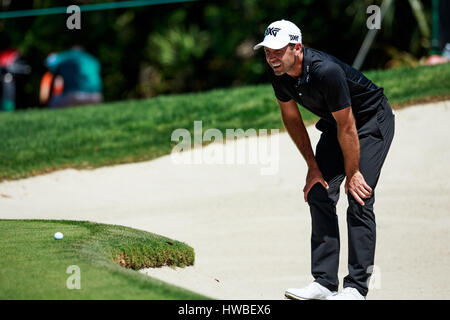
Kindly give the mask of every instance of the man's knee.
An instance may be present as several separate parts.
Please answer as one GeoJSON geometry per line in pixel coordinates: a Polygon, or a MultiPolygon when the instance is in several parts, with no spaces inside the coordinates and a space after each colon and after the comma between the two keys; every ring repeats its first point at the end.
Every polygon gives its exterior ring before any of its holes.
{"type": "Polygon", "coordinates": [[[375,226],[375,219],[374,206],[375,198],[373,192],[371,197],[367,199],[362,199],[364,203],[364,206],[358,203],[353,196],[349,192],[348,197],[348,204],[349,204],[347,212],[347,222],[353,225],[364,224],[365,226],[369,226],[373,229],[375,226]]]}
{"type": "Polygon", "coordinates": [[[372,193],[370,197],[365,199],[363,198],[360,199],[364,202],[364,206],[361,205],[353,196],[349,191],[348,193],[348,203],[350,208],[355,211],[360,211],[363,209],[373,210],[373,206],[375,201],[375,191],[376,190],[372,189],[372,193]]]}
{"type": "Polygon", "coordinates": [[[307,200],[309,205],[322,204],[328,204],[330,205],[335,204],[336,200],[332,199],[329,194],[329,191],[323,187],[321,183],[316,183],[310,190],[308,194],[307,200]]]}

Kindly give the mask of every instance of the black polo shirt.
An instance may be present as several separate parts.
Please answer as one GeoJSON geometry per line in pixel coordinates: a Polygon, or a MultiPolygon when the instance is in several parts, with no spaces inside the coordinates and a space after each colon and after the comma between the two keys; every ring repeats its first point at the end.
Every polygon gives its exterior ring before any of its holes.
{"type": "Polygon", "coordinates": [[[331,55],[314,49],[304,47],[304,53],[302,67],[302,75],[298,78],[294,78],[286,74],[279,76],[274,75],[273,70],[270,71],[273,88],[277,99],[284,102],[290,101],[292,99],[307,109],[327,122],[335,125],[337,124],[331,113],[351,106],[358,127],[374,114],[382,101],[386,99],[383,93],[383,88],[377,86],[368,79],[359,71],[350,66],[331,55]]]}

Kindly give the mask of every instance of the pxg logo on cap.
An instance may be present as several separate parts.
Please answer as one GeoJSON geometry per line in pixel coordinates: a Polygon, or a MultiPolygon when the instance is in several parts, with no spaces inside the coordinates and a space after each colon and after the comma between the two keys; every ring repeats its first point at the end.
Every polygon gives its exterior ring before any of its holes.
{"type": "Polygon", "coordinates": [[[279,49],[285,46],[290,43],[301,43],[302,39],[301,32],[299,28],[293,23],[289,21],[285,20],[281,20],[272,23],[268,26],[264,34],[264,41],[254,46],[254,50],[258,49],[264,46],[268,47],[272,49],[279,49]]]}
{"type": "Polygon", "coordinates": [[[268,27],[265,32],[264,36],[271,35],[275,36],[276,38],[277,33],[280,29],[281,28],[269,27],[268,27]]]}

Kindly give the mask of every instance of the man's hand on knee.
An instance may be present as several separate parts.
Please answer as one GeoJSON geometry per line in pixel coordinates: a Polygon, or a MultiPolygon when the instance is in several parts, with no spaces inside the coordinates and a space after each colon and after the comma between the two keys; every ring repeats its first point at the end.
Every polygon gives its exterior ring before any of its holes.
{"type": "Polygon", "coordinates": [[[347,176],[345,186],[345,191],[348,195],[348,191],[360,205],[364,206],[364,201],[361,199],[367,199],[371,197],[372,193],[372,189],[366,182],[363,176],[360,171],[356,171],[351,177],[347,176]]]}

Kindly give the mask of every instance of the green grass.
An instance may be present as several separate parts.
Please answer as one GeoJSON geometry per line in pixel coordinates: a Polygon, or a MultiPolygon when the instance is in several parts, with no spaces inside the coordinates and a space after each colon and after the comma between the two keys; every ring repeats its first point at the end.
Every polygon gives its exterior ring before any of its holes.
{"type": "MultiPolygon", "coordinates": [[[[22,178],[67,167],[78,168],[91,168],[114,164],[149,160],[169,153],[176,143],[171,141],[171,133],[178,128],[185,128],[193,132],[193,120],[203,120],[203,130],[210,128],[219,128],[223,133],[226,128],[259,129],[283,128],[276,102],[270,84],[229,89],[218,89],[203,93],[162,96],[147,100],[106,103],[102,105],[61,110],[33,110],[0,114],[0,180],[22,178]]],[[[365,74],[377,84],[385,88],[385,93],[393,105],[409,103],[422,100],[449,97],[450,91],[450,64],[442,65],[366,72],[365,74]]],[[[317,118],[302,109],[302,113],[306,121],[311,122],[317,118]]]]}
{"type": "Polygon", "coordinates": [[[179,266],[193,265],[194,261],[194,252],[192,248],[183,243],[150,233],[125,227],[76,221],[34,220],[0,220],[0,299],[156,299],[161,300],[178,299],[208,299],[203,296],[165,283],[130,269],[122,267],[114,262],[118,257],[130,267],[137,268],[166,265],[179,266]],[[80,267],[80,279],[81,289],[68,289],[66,283],[71,274],[65,273],[71,264],[80,267]],[[63,240],[53,240],[53,234],[58,231],[64,234],[63,240]]]}
{"type": "Polygon", "coordinates": [[[428,98],[449,97],[450,91],[450,63],[441,65],[392,69],[381,71],[372,71],[365,73],[373,82],[383,87],[386,95],[391,103],[395,105],[413,103],[417,101],[426,100],[428,98]]]}

